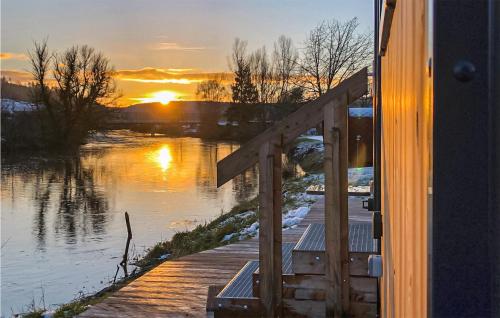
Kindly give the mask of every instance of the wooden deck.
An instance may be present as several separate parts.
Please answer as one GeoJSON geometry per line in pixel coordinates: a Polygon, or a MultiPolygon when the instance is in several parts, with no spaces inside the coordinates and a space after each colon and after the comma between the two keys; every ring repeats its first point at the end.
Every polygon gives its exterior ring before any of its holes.
{"type": "MultiPolygon", "coordinates": [[[[209,285],[225,285],[243,266],[249,260],[258,258],[258,238],[236,243],[190,255],[174,260],[165,262],[150,271],[132,282],[106,299],[101,303],[93,306],[78,317],[207,317],[206,304],[208,289],[209,285]]],[[[312,207],[310,212],[296,228],[283,231],[283,242],[297,242],[309,223],[324,223],[324,201],[322,197],[312,207]]],[[[349,197],[349,213],[351,222],[369,222],[371,214],[362,208],[361,198],[349,197]]]]}

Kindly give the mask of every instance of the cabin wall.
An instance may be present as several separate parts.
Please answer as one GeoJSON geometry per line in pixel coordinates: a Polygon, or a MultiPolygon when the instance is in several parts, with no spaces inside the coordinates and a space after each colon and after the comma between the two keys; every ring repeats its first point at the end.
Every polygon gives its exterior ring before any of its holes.
{"type": "Polygon", "coordinates": [[[382,241],[382,253],[384,261],[384,271],[380,286],[382,317],[426,317],[428,305],[428,252],[429,218],[431,205],[432,173],[432,84],[429,67],[429,31],[427,1],[398,0],[395,8],[387,50],[381,61],[381,171],[381,207],[384,229],[382,241]]]}
{"type": "Polygon", "coordinates": [[[495,233],[494,221],[490,217],[494,215],[490,200],[494,198],[494,187],[492,183],[495,161],[492,151],[494,147],[494,130],[497,123],[493,120],[496,108],[488,105],[498,88],[488,81],[490,76],[499,70],[488,63],[488,53],[491,48],[489,34],[493,26],[489,24],[489,12],[493,1],[485,0],[434,0],[433,51],[434,125],[433,138],[434,142],[433,155],[434,161],[433,192],[431,297],[432,301],[431,312],[434,317],[491,317],[492,299],[492,256],[497,252],[491,242],[496,239],[489,235],[495,233]]]}

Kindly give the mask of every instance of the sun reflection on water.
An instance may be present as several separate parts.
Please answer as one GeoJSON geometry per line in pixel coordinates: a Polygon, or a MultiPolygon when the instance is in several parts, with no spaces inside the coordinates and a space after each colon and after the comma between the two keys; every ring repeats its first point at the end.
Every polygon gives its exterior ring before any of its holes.
{"type": "Polygon", "coordinates": [[[156,153],[154,157],[154,158],[156,162],[162,170],[164,172],[169,169],[170,165],[171,165],[172,157],[170,149],[168,145],[163,145],[156,153]]]}

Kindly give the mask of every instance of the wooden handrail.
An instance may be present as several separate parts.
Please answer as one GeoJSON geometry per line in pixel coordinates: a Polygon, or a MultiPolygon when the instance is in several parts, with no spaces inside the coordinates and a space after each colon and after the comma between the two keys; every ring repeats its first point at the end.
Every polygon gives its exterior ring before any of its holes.
{"type": "Polygon", "coordinates": [[[217,186],[219,187],[254,165],[258,162],[260,147],[265,143],[280,137],[283,148],[292,142],[301,134],[313,127],[319,124],[323,121],[323,109],[329,102],[333,103],[334,107],[339,107],[343,106],[342,100],[347,96],[347,101],[353,101],[363,96],[367,91],[367,68],[364,68],[318,98],[303,105],[297,110],[249,141],[236,151],[232,153],[217,163],[217,186]]]}

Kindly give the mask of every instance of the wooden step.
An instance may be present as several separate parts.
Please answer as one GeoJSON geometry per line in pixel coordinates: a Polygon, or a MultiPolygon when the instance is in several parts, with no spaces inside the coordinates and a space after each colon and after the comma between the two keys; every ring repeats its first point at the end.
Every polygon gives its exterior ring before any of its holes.
{"type": "MultiPolygon", "coordinates": [[[[292,256],[292,251],[296,243],[282,243],[282,275],[293,275],[292,256]]],[[[255,297],[259,297],[259,268],[257,268],[253,274],[253,294],[255,297]]]]}
{"type": "Polygon", "coordinates": [[[259,317],[261,311],[259,298],[253,296],[252,283],[252,275],[258,267],[259,263],[257,260],[252,260],[247,262],[244,266],[222,290],[215,299],[216,305],[214,312],[214,317],[259,317]]]}
{"type": "MultiPolygon", "coordinates": [[[[300,274],[296,275],[291,275],[283,276],[283,299],[307,300],[324,301],[325,299],[325,292],[327,285],[327,281],[324,275],[305,275],[300,274]]],[[[377,278],[372,277],[352,276],[350,278],[350,298],[351,302],[357,302],[376,303],[377,299],[377,278]]]]}
{"type": "MultiPolygon", "coordinates": [[[[289,318],[321,318],[326,317],[325,312],[326,310],[324,301],[305,300],[283,299],[283,316],[289,318]]],[[[351,302],[349,312],[345,317],[364,318],[373,318],[377,317],[377,305],[374,303],[363,303],[351,302]]]]}
{"type": "MultiPolygon", "coordinates": [[[[293,273],[297,274],[315,274],[320,275],[325,273],[325,224],[314,223],[309,225],[292,252],[293,273]]],[[[350,268],[350,275],[359,276],[367,276],[368,272],[367,263],[369,255],[376,253],[376,240],[373,239],[372,232],[372,228],[370,223],[351,223],[349,226],[349,244],[350,268]]]]}

